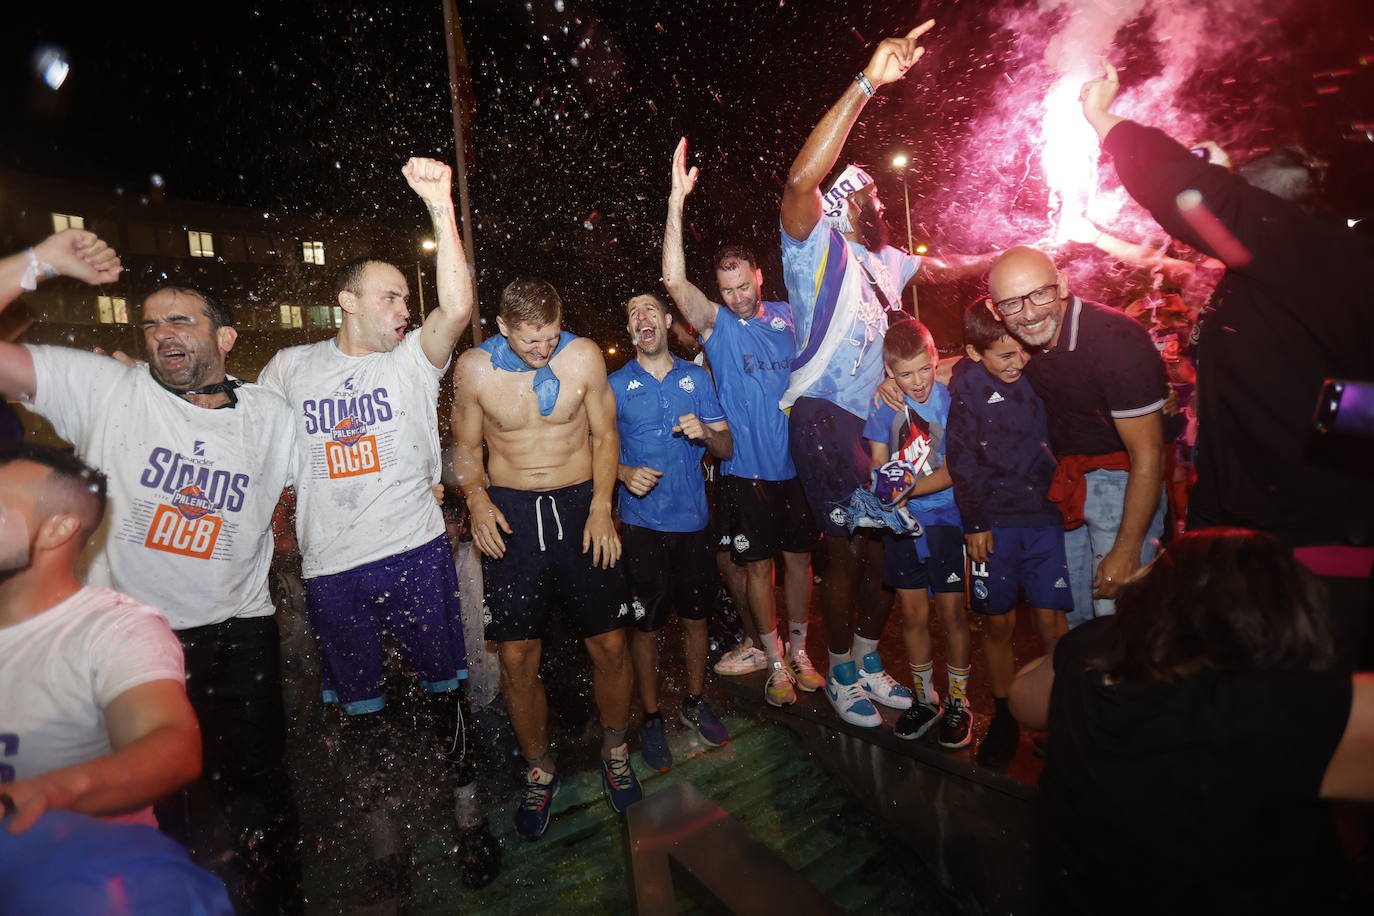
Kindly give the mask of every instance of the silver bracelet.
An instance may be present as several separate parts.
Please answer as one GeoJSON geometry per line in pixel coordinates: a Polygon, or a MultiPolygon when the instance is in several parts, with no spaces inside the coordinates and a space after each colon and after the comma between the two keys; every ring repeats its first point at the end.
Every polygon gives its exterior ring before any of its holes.
{"type": "Polygon", "coordinates": [[[866,97],[871,98],[875,92],[875,88],[867,76],[861,71],[853,78],[864,93],[866,97]]]}
{"type": "Polygon", "coordinates": [[[26,265],[20,281],[21,290],[32,292],[36,290],[39,283],[59,275],[59,271],[37,257],[35,249],[31,247],[25,251],[26,265]]]}

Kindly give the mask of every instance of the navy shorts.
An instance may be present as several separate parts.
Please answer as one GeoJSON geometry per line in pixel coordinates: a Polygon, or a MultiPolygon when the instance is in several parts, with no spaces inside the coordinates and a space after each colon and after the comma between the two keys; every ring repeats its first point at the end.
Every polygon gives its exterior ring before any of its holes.
{"type": "Polygon", "coordinates": [[[1016,607],[1019,589],[1024,589],[1028,603],[1035,608],[1068,611],[1074,609],[1065,552],[1064,529],[1058,525],[1032,527],[992,527],[993,549],[986,564],[970,563],[972,607],[977,612],[990,615],[1002,615],[1016,607]]]}
{"type": "Polygon", "coordinates": [[[434,693],[454,690],[467,673],[455,562],[447,539],[443,534],[420,547],[340,573],[305,580],[307,612],[322,659],[322,681],[325,702],[339,702],[347,714],[373,713],[384,707],[384,634],[389,632],[424,689],[434,693]]]}
{"type": "Polygon", "coordinates": [[[867,487],[870,481],[870,458],[863,439],[864,420],[826,400],[802,397],[795,402],[789,413],[789,444],[799,480],[819,529],[827,536],[850,537],[846,514],[837,505],[851,495],[856,488],[867,487]]]}
{"type": "Polygon", "coordinates": [[[497,642],[542,638],[549,611],[559,609],[576,637],[589,638],[631,624],[630,599],[622,563],[605,570],[592,564],[592,551],[582,552],[583,535],[593,493],[591,480],[568,487],[545,491],[529,491],[490,486],[488,494],[513,531],[505,535],[505,554],[500,559],[483,556],[485,638],[497,642]]]}
{"type": "Polygon", "coordinates": [[[927,589],[932,593],[963,593],[965,585],[964,544],[962,530],[954,526],[926,526],[920,539],[889,534],[885,536],[883,584],[896,589],[927,589]],[[918,540],[923,540],[929,556],[923,561],[918,553],[918,540]]]}
{"type": "Polygon", "coordinates": [[[633,599],[631,604],[635,627],[645,632],[657,631],[666,622],[669,611],[674,608],[682,619],[705,620],[712,611],[719,590],[719,575],[715,560],[712,533],[709,527],[695,532],[662,532],[644,527],[621,524],[622,558],[633,599]]]}
{"type": "Polygon", "coordinates": [[[720,481],[718,525],[720,549],[730,549],[734,561],[741,564],[775,558],[779,552],[810,553],[820,538],[798,477],[780,481],[763,480],[726,475],[720,481]]]}

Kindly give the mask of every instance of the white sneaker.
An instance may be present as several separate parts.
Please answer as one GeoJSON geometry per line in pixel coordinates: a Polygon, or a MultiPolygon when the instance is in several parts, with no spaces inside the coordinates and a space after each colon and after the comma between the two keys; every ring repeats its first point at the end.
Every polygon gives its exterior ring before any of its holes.
{"type": "Polygon", "coordinates": [[[865,693],[875,702],[893,709],[904,710],[911,708],[914,698],[912,691],[901,684],[886,672],[876,652],[865,655],[858,669],[858,680],[865,693]]]}
{"type": "Polygon", "coordinates": [[[747,638],[740,645],[724,654],[714,666],[715,673],[727,676],[740,676],[768,669],[767,654],[754,646],[751,639],[747,638]]]}
{"type": "Polygon", "coordinates": [[[826,696],[837,713],[844,722],[861,727],[879,727],[882,723],[882,718],[866,695],[864,689],[858,682],[853,661],[838,666],[830,672],[826,684],[826,696]]]}

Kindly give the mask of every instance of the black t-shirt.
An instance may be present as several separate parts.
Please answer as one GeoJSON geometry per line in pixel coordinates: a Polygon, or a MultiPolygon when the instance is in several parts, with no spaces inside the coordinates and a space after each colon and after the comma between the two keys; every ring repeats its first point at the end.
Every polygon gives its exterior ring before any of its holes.
{"type": "Polygon", "coordinates": [[[1374,481],[1368,474],[1370,451],[1349,440],[1324,441],[1311,433],[1313,415],[1324,378],[1374,379],[1374,321],[1370,320],[1370,287],[1374,261],[1360,237],[1337,222],[1324,221],[1220,168],[1197,158],[1160,131],[1125,120],[1109,131],[1104,144],[1127,191],[1172,235],[1211,255],[1217,253],[1179,213],[1175,197],[1186,189],[1199,190],[1208,209],[1253,257],[1249,263],[1226,270],[1202,318],[1199,329],[1197,483],[1189,496],[1190,526],[1237,525],[1271,531],[1292,544],[1374,542],[1374,481]]]}
{"type": "Polygon", "coordinates": [[[1101,455],[1125,450],[1116,430],[1114,420],[1146,415],[1162,408],[1167,394],[1167,379],[1161,357],[1145,328],[1127,316],[1110,308],[1073,297],[1066,305],[1058,341],[1052,350],[1034,352],[1024,371],[1048,409],[1051,447],[1056,455],[1101,455]]]}
{"type": "Polygon", "coordinates": [[[1120,684],[1109,688],[1086,664],[1113,636],[1116,620],[1103,616],[1069,632],[1056,646],[1046,763],[1041,779],[1040,853],[1048,911],[1092,913],[1292,913],[1337,911],[1348,884],[1327,805],[1316,798],[1324,773],[1347,724],[1352,698],[1350,678],[1289,671],[1230,676],[1207,670],[1176,683],[1120,684]]]}

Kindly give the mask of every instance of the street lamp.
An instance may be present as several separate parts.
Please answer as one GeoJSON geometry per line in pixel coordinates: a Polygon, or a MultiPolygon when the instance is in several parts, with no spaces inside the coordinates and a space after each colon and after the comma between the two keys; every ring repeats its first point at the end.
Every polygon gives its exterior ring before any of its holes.
{"type": "MultiPolygon", "coordinates": [[[[891,161],[894,169],[898,170],[903,189],[904,207],[907,242],[907,250],[910,254],[914,249],[911,222],[911,212],[906,170],[910,162],[909,156],[903,152],[894,155],[891,161]]],[[[911,290],[913,315],[919,321],[919,307],[916,286],[912,282],[909,286],[911,290]]]]}

